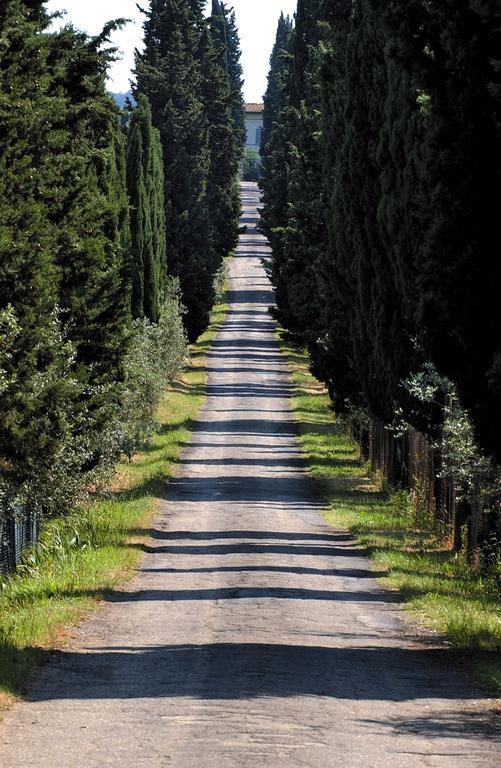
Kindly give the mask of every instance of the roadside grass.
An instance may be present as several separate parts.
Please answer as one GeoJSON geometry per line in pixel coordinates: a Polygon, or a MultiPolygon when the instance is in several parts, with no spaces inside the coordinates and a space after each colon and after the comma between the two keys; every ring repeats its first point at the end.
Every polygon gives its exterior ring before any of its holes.
{"type": "Polygon", "coordinates": [[[439,539],[425,520],[417,520],[406,491],[384,492],[380,480],[370,477],[368,470],[362,463],[358,446],[349,435],[341,422],[336,421],[326,391],[309,372],[307,354],[279,336],[281,347],[289,362],[294,382],[293,405],[297,420],[301,445],[311,475],[316,479],[329,506],[325,517],[332,526],[352,532],[357,542],[367,549],[373,561],[375,572],[389,589],[397,590],[411,618],[444,636],[453,648],[465,653],[482,678],[494,691],[501,692],[501,596],[495,586],[467,564],[464,558],[455,556],[439,539]]]}
{"type": "Polygon", "coordinates": [[[140,562],[143,544],[146,540],[166,483],[172,475],[177,460],[188,441],[193,422],[205,398],[207,373],[206,364],[207,352],[227,312],[227,305],[221,303],[214,308],[208,330],[191,349],[190,365],[177,382],[167,390],[158,414],[158,429],[144,452],[135,455],[132,461],[120,465],[107,493],[66,518],[52,520],[45,527],[39,542],[27,551],[18,572],[0,583],[0,706],[7,706],[25,691],[29,682],[50,651],[62,646],[71,634],[71,628],[91,610],[107,591],[130,578],[140,562]]]}

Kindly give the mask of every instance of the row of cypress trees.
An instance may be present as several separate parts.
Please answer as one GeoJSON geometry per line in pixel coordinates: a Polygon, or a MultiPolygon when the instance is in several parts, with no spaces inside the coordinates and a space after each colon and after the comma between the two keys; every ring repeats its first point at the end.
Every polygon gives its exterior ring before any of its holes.
{"type": "Polygon", "coordinates": [[[237,176],[245,139],[245,129],[239,42],[234,13],[218,0],[213,0],[210,19],[204,19],[205,0],[152,0],[144,22],[144,50],[136,55],[136,97],[146,96],[151,104],[153,124],[159,132],[164,155],[165,211],[167,237],[167,261],[169,272],[179,278],[186,314],[185,321],[189,339],[194,340],[206,326],[214,297],[214,279],[226,256],[233,250],[237,242],[240,204],[237,176]]]}
{"type": "Polygon", "coordinates": [[[299,0],[294,24],[280,17],[265,101],[262,226],[274,250],[269,270],[275,287],[279,318],[284,327],[310,349],[313,372],[328,385],[337,412],[357,408],[387,425],[409,424],[434,438],[441,433],[451,393],[469,416],[477,443],[485,455],[501,462],[501,319],[496,298],[501,282],[501,263],[495,254],[496,205],[500,195],[501,86],[499,53],[501,10],[495,1],[457,0],[436,5],[419,0],[392,2],[370,0],[299,0]]]}
{"type": "Polygon", "coordinates": [[[160,3],[153,0],[145,21],[145,54],[138,55],[137,106],[122,117],[105,87],[107,70],[115,52],[109,45],[109,35],[122,21],[108,24],[99,36],[89,37],[68,25],[59,31],[51,31],[51,19],[42,0],[5,0],[0,9],[0,519],[14,509],[54,515],[70,507],[81,490],[95,483],[113,467],[122,450],[131,451],[151,430],[156,403],[165,384],[185,361],[186,347],[183,320],[192,340],[204,329],[213,298],[213,278],[236,240],[239,210],[235,181],[242,142],[243,113],[238,41],[233,14],[215,1],[210,21],[202,17],[202,4],[188,0],[160,3]]]}

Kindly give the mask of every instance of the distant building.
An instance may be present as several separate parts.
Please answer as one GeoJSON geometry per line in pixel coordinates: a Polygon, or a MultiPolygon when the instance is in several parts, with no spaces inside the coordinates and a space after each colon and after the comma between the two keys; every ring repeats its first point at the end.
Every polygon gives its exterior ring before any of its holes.
{"type": "Polygon", "coordinates": [[[247,103],[245,106],[246,142],[245,149],[259,152],[260,148],[262,130],[263,126],[263,119],[264,105],[261,103],[247,103]]]}

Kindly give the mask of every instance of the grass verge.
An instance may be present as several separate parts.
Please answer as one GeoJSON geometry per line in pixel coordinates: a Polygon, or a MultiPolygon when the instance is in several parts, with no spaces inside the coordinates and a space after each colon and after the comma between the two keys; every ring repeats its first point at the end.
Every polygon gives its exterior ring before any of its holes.
{"type": "Polygon", "coordinates": [[[192,348],[190,365],[178,382],[166,392],[159,411],[159,428],[145,451],[134,456],[133,461],[119,466],[111,489],[104,497],[66,518],[54,520],[47,524],[39,543],[27,551],[18,573],[3,582],[0,597],[0,706],[7,706],[25,691],[27,685],[50,651],[64,644],[74,624],[82,619],[96,604],[106,592],[127,580],[139,564],[143,543],[146,539],[166,482],[171,476],[176,462],[189,439],[192,424],[205,398],[207,373],[206,364],[207,352],[227,312],[227,304],[218,304],[213,311],[209,328],[192,348]]]}
{"type": "Polygon", "coordinates": [[[289,362],[294,382],[293,406],[298,423],[301,446],[311,474],[318,482],[329,505],[326,519],[335,527],[350,530],[358,542],[366,547],[373,560],[376,573],[390,589],[398,590],[405,606],[419,622],[445,636],[453,648],[465,653],[483,679],[494,692],[501,693],[501,604],[499,592],[460,557],[455,557],[432,532],[417,522],[406,492],[383,493],[381,484],[369,476],[361,461],[358,447],[332,413],[328,394],[309,372],[307,354],[280,338],[281,347],[289,362]]]}

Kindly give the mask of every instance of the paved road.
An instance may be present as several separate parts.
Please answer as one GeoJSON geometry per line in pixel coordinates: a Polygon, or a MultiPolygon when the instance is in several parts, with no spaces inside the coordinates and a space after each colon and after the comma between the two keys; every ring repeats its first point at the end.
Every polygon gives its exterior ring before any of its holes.
{"type": "Polygon", "coordinates": [[[28,700],[9,713],[0,729],[0,765],[6,768],[165,768],[396,768],[465,768],[499,766],[487,702],[451,663],[446,650],[412,639],[399,618],[399,606],[375,582],[366,559],[344,534],[330,529],[318,514],[322,505],[302,467],[290,406],[288,370],[277,349],[267,309],[272,297],[260,260],[268,249],[253,227],[258,196],[254,185],[243,185],[244,219],[249,225],[232,266],[231,311],[210,355],[209,396],[175,480],[167,489],[160,516],[136,579],[125,591],[115,593],[79,631],[76,641],[49,664],[28,700]]]}

